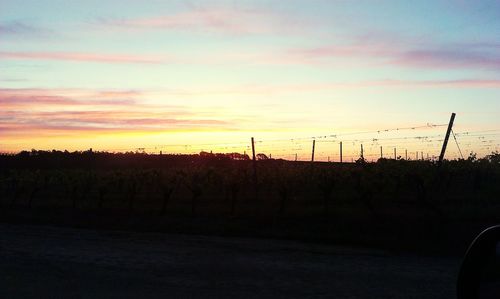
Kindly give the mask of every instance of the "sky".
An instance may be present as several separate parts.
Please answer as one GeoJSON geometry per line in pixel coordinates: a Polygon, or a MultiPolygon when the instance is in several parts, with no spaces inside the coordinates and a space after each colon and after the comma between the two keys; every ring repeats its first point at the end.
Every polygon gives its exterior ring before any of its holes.
{"type": "Polygon", "coordinates": [[[317,139],[317,160],[338,159],[339,142],[344,141],[346,159],[356,158],[363,143],[366,157],[378,157],[382,146],[384,156],[392,156],[395,147],[398,155],[438,156],[451,112],[457,113],[454,129],[455,137],[450,142],[449,159],[467,155],[472,151],[482,156],[500,147],[500,1],[186,1],[92,0],[84,1],[0,0],[0,151],[7,152],[35,149],[135,151],[174,153],[196,153],[200,151],[233,152],[248,152],[250,138],[255,136],[257,151],[287,159],[310,159],[312,139],[317,139]]]}

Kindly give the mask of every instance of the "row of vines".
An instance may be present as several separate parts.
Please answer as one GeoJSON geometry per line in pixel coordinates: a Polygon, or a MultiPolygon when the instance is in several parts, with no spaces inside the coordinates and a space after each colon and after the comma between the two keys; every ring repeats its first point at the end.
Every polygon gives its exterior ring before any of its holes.
{"type": "Polygon", "coordinates": [[[78,210],[122,210],[130,213],[149,212],[161,215],[177,214],[200,215],[229,215],[265,213],[283,215],[292,214],[302,215],[311,214],[333,215],[341,206],[355,205],[373,214],[387,207],[396,206],[406,206],[416,210],[427,211],[441,217],[449,205],[490,207],[500,205],[500,168],[498,164],[463,161],[450,162],[440,167],[428,162],[415,162],[382,160],[377,163],[340,164],[326,163],[309,164],[273,160],[258,162],[256,176],[250,161],[231,161],[215,166],[208,163],[187,163],[183,166],[169,167],[105,169],[93,168],[49,169],[8,167],[0,170],[0,205],[5,208],[14,207],[32,209],[43,207],[61,207],[78,210]]]}

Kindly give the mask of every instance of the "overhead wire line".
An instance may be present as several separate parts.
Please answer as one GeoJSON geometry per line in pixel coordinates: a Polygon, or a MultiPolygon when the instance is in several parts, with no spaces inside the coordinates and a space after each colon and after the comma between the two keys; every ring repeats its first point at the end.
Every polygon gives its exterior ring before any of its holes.
{"type": "Polygon", "coordinates": [[[462,151],[460,148],[460,145],[458,143],[457,136],[455,136],[455,131],[454,133],[452,128],[451,131],[452,136],[453,134],[453,139],[455,139],[455,144],[456,142],[458,149],[458,153],[459,151],[461,158],[462,156],[462,160],[464,158],[464,154],[463,156],[462,151]]]}
{"type": "Polygon", "coordinates": [[[401,127],[389,129],[385,129],[369,131],[364,131],[344,133],[339,134],[321,135],[305,137],[278,139],[259,140],[255,142],[282,141],[306,140],[317,139],[336,138],[344,136],[348,136],[365,134],[378,133],[378,134],[388,132],[408,130],[413,130],[425,128],[433,128],[446,126],[449,124],[432,124],[428,123],[427,125],[416,126],[410,127],[401,127]]]}

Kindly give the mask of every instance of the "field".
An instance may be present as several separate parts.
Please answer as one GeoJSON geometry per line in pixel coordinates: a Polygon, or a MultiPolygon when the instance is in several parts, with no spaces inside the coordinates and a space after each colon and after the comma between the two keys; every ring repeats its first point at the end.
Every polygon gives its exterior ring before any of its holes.
{"type": "Polygon", "coordinates": [[[254,239],[122,231],[92,230],[44,226],[0,224],[0,298],[230,298],[422,298],[437,299],[454,298],[456,275],[462,258],[456,257],[417,256],[410,254],[392,254],[381,250],[363,249],[281,240],[254,239]]]}
{"type": "Polygon", "coordinates": [[[237,160],[225,155],[152,155],[132,153],[122,154],[83,152],[78,153],[33,151],[1,156],[0,186],[1,204],[0,221],[11,223],[32,223],[103,229],[113,229],[289,239],[326,243],[443,254],[462,254],[475,234],[488,225],[500,223],[500,167],[497,153],[479,160],[446,161],[441,166],[429,161],[380,160],[376,163],[349,163],[293,162],[281,160],[237,160]]]}

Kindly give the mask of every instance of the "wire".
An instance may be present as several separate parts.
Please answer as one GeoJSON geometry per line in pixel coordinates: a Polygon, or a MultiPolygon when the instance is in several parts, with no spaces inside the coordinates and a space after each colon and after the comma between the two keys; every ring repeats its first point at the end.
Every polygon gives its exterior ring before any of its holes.
{"type": "MultiPolygon", "coordinates": [[[[294,158],[296,152],[300,156],[308,157],[310,150],[310,141],[315,140],[321,151],[316,151],[317,158],[335,156],[338,151],[335,144],[342,142],[345,147],[344,154],[357,151],[356,146],[364,143],[365,147],[364,157],[379,156],[378,149],[381,145],[386,148],[397,148],[399,152],[406,149],[431,152],[438,148],[443,139],[444,134],[423,135],[421,131],[412,131],[418,129],[425,129],[447,126],[447,124],[428,124],[424,126],[404,127],[381,130],[365,131],[327,135],[281,139],[273,139],[255,140],[256,147],[259,152],[270,153],[277,157],[289,157],[294,158]],[[384,135],[382,133],[405,130],[413,130],[402,136],[396,133],[384,135]],[[366,134],[374,134],[370,135],[343,139],[342,136],[348,136],[366,134]],[[378,154],[371,154],[376,150],[378,154]]],[[[173,154],[183,152],[187,154],[194,154],[201,151],[236,152],[251,151],[250,141],[243,142],[174,144],[152,145],[148,147],[135,147],[116,149],[106,149],[110,151],[132,151],[156,153],[161,151],[173,154]]],[[[454,139],[459,152],[454,152],[455,158],[458,154],[463,160],[463,152],[458,141],[461,137],[462,146],[468,151],[472,150],[483,152],[497,148],[500,144],[500,129],[494,129],[478,131],[464,131],[455,133],[452,129],[454,139]]],[[[345,159],[349,159],[349,155],[344,155],[345,159]]],[[[359,154],[351,157],[358,158],[359,154]]]]}
{"type": "Polygon", "coordinates": [[[313,139],[337,138],[339,137],[346,136],[377,133],[377,134],[396,131],[413,130],[427,128],[433,128],[446,126],[449,124],[434,124],[428,123],[424,125],[409,127],[402,127],[387,129],[376,130],[370,131],[363,131],[355,132],[340,134],[320,135],[316,136],[304,137],[294,138],[282,139],[256,140],[256,142],[284,141],[308,140],[313,139]]]}
{"type": "Polygon", "coordinates": [[[457,147],[462,158],[463,160],[464,158],[458,142],[454,132],[452,128],[451,130],[452,134],[456,143],[457,147]]]}

